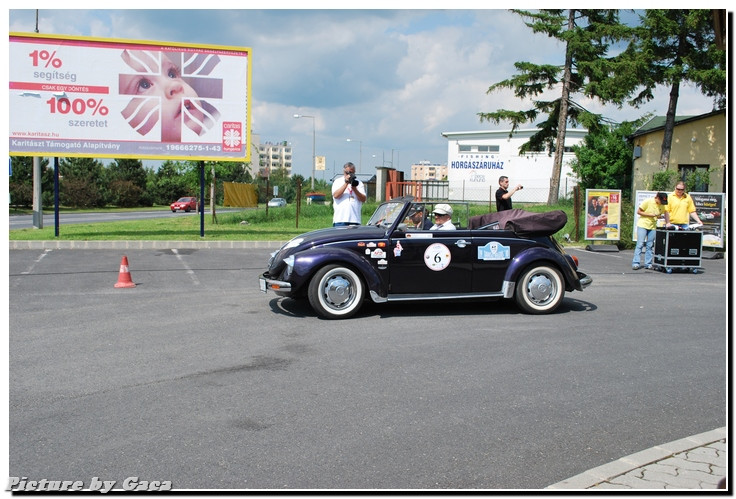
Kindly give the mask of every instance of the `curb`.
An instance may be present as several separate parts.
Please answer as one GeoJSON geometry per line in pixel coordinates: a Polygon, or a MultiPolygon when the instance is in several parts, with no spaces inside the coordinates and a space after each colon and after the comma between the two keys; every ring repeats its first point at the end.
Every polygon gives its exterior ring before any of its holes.
{"type": "Polygon", "coordinates": [[[49,240],[10,240],[9,245],[9,250],[46,249],[167,249],[172,248],[195,249],[279,249],[286,241],[196,241],[192,240],[182,241],[157,241],[153,240],[107,241],[61,240],[57,241],[49,240]]]}
{"type": "Polygon", "coordinates": [[[575,476],[546,487],[544,489],[587,489],[636,469],[662,460],[671,457],[676,454],[704,446],[727,438],[727,431],[725,426],[717,429],[675,441],[638,452],[601,466],[589,470],[575,476]]]}

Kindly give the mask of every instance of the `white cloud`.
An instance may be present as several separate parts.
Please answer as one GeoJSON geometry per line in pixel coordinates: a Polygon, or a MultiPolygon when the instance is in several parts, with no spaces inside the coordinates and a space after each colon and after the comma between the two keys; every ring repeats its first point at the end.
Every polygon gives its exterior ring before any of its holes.
{"type": "MultiPolygon", "coordinates": [[[[45,33],[251,47],[253,51],[252,128],[262,141],[290,141],[293,147],[295,171],[305,176],[311,175],[312,120],[292,118],[294,113],[315,115],[317,154],[327,156],[328,171],[348,160],[357,161],[361,147],[364,169],[382,163],[394,153],[396,165],[407,172],[411,163],[422,160],[445,162],[447,145],[441,132],[509,128],[508,124],[479,123],[477,112],[501,109],[528,109],[530,104],[521,102],[507,89],[487,94],[488,86],[514,75],[516,61],[561,64],[563,56],[562,46],[544,35],[534,35],[518,16],[505,10],[483,9],[449,10],[291,10],[287,8],[276,10],[239,9],[235,8],[211,10],[39,10],[39,31],[45,33]]],[[[660,89],[654,101],[641,110],[626,107],[620,110],[592,102],[580,102],[592,111],[601,112],[618,121],[635,119],[648,111],[665,114],[669,89],[660,89]]],[[[695,88],[684,86],[681,90],[678,114],[700,114],[711,110],[711,99],[700,96],[695,88]]],[[[35,9],[10,10],[9,31],[34,31],[35,9]]]]}

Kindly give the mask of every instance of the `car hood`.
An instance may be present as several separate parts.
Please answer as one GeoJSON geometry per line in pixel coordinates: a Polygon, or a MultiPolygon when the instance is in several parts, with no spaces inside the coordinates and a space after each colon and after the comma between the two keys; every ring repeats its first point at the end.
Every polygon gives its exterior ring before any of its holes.
{"type": "Polygon", "coordinates": [[[383,238],[387,228],[374,226],[341,226],[316,230],[300,235],[293,239],[288,244],[297,245],[296,240],[302,240],[297,244],[302,249],[309,247],[318,246],[340,241],[383,238]]]}
{"type": "Polygon", "coordinates": [[[367,240],[384,239],[386,232],[386,227],[368,226],[342,226],[317,230],[299,235],[283,245],[273,256],[269,266],[272,269],[276,268],[287,256],[315,247],[317,247],[339,242],[358,240],[359,241],[367,240]]]}

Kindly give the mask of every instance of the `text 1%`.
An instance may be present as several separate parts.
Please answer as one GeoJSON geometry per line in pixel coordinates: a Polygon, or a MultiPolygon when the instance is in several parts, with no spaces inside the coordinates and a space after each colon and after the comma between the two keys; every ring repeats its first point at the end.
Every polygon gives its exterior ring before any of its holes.
{"type": "Polygon", "coordinates": [[[62,60],[56,56],[56,51],[50,52],[46,50],[35,50],[29,54],[33,61],[33,66],[35,67],[42,63],[47,69],[50,65],[57,69],[62,66],[62,60]]]}

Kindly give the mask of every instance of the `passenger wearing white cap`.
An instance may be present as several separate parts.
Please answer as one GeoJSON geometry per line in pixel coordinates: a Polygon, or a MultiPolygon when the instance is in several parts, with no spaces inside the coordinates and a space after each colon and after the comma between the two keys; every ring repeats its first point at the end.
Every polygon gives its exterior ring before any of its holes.
{"type": "Polygon", "coordinates": [[[447,204],[439,204],[434,207],[433,214],[435,223],[429,230],[455,230],[456,228],[451,221],[453,211],[451,206],[447,204]]]}

